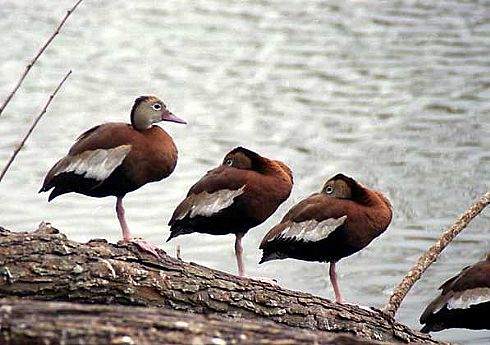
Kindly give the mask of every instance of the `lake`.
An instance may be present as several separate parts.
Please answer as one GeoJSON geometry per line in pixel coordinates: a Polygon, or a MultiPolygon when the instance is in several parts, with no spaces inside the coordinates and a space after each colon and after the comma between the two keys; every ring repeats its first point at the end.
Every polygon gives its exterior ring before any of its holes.
{"type": "MultiPolygon", "coordinates": [[[[177,170],[166,180],[150,184],[125,197],[128,222],[135,236],[142,236],[174,255],[176,243],[182,245],[182,258],[235,274],[233,236],[186,235],[166,244],[169,217],[190,188],[206,171],[218,165],[227,151],[239,144],[287,164],[294,170],[295,184],[291,196],[268,221],[249,232],[244,239],[245,263],[249,275],[276,278],[281,286],[333,298],[326,264],[287,260],[258,265],[260,240],[294,203],[320,189],[324,182],[339,171],[351,176],[363,184],[384,192],[394,205],[394,219],[389,229],[366,249],[339,262],[340,286],[346,301],[381,308],[411,265],[468,206],[487,190],[490,167],[490,8],[477,1],[290,1],[266,0],[249,2],[224,0],[114,1],[84,1],[26,79],[24,84],[0,118],[0,160],[2,166],[61,78],[70,68],[74,71],[0,185],[0,225],[16,230],[33,230],[44,219],[78,242],[100,237],[116,242],[121,234],[114,210],[115,198],[98,199],[70,194],[48,203],[46,194],[36,194],[47,171],[68,149],[80,132],[105,121],[129,121],[129,111],[136,96],[152,93],[162,98],[174,113],[189,121],[187,126],[163,122],[179,149],[177,170]]],[[[50,1],[0,0],[0,101],[5,98],[32,57],[50,35],[74,0],[50,1]]],[[[490,219],[486,210],[448,248],[411,291],[398,313],[397,320],[419,330],[418,318],[440,284],[466,266],[480,260],[489,250],[490,219]]],[[[434,338],[468,344],[489,344],[490,334],[484,331],[448,330],[434,334],[434,338]]]]}

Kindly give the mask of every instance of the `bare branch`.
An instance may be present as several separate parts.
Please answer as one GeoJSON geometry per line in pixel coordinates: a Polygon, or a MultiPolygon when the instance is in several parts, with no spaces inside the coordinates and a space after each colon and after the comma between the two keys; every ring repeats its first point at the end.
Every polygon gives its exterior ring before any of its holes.
{"type": "Polygon", "coordinates": [[[459,217],[455,223],[443,233],[437,242],[428,249],[417,261],[394,291],[391,296],[388,303],[385,307],[383,311],[393,317],[394,317],[401,303],[412,287],[425,271],[437,258],[445,248],[461,231],[465,229],[472,219],[476,217],[484,208],[490,204],[490,191],[487,191],[484,195],[459,217]]]}
{"type": "Polygon", "coordinates": [[[42,110],[39,114],[35,119],[28,131],[14,151],[12,155],[0,174],[0,183],[4,176],[13,162],[17,155],[20,151],[40,120],[42,116],[46,113],[48,107],[64,83],[71,74],[72,72],[70,69],[69,71],[60,82],[49,98],[42,110]]]}
{"type": "Polygon", "coordinates": [[[8,96],[0,107],[0,116],[3,111],[12,98],[19,88],[29,72],[34,65],[47,48],[49,45],[60,32],[62,27],[73,12],[83,0],[78,0],[72,8],[68,10],[65,16],[60,23],[56,29],[46,42],[40,49],[35,56],[29,63],[26,67],[24,72],[17,83],[14,88],[8,96]]]}

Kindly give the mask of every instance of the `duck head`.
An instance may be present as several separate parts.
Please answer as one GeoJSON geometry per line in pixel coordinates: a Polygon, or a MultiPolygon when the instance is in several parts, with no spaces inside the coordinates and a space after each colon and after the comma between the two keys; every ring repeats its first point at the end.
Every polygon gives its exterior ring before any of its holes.
{"type": "Polygon", "coordinates": [[[258,154],[254,152],[243,147],[237,147],[227,153],[223,160],[222,165],[231,167],[239,169],[261,171],[264,163],[264,158],[258,154]]]}
{"type": "Polygon", "coordinates": [[[358,182],[351,178],[343,174],[338,174],[328,180],[324,185],[321,192],[329,196],[341,199],[354,199],[361,194],[364,189],[358,182]]]}
{"type": "Polygon", "coordinates": [[[140,96],[135,101],[131,111],[131,125],[137,130],[142,130],[150,128],[155,123],[163,121],[167,121],[186,124],[186,121],[178,117],[168,110],[165,104],[158,98],[154,96],[140,96]]]}

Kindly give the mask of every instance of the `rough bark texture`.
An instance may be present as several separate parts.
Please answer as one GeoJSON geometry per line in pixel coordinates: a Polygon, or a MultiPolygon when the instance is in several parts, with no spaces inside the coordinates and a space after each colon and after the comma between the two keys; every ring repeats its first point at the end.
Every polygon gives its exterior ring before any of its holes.
{"type": "Polygon", "coordinates": [[[0,297],[16,296],[42,300],[158,307],[203,314],[213,314],[228,317],[249,319],[257,322],[270,321],[292,327],[307,328],[333,334],[351,334],[367,340],[398,342],[438,343],[428,336],[412,330],[398,323],[378,310],[367,310],[351,305],[342,305],[308,294],[284,289],[261,282],[241,278],[195,264],[182,262],[167,255],[162,251],[160,260],[133,247],[110,244],[103,240],[94,240],[84,244],[71,241],[52,227],[44,224],[33,233],[16,233],[0,228],[0,297]]]}
{"type": "Polygon", "coordinates": [[[164,309],[137,307],[91,305],[72,303],[18,300],[10,299],[0,299],[0,312],[0,344],[7,345],[28,344],[33,345],[78,344],[150,345],[157,344],[269,344],[273,345],[304,344],[384,344],[379,342],[359,339],[348,335],[335,335],[307,330],[298,330],[271,322],[260,322],[248,320],[233,321],[215,316],[207,316],[164,309]]]}

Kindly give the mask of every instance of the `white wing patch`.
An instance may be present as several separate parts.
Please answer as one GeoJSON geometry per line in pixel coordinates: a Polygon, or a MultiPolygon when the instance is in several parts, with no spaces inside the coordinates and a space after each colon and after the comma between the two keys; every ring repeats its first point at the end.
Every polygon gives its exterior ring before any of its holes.
{"type": "Polygon", "coordinates": [[[454,309],[467,309],[474,305],[490,302],[490,288],[486,287],[480,287],[459,292],[455,292],[453,296],[447,301],[447,307],[449,310],[454,309]]]}
{"type": "MultiPolygon", "coordinates": [[[[309,220],[298,223],[293,223],[285,228],[276,238],[290,239],[298,241],[311,242],[316,242],[327,238],[332,232],[343,224],[348,217],[345,215],[339,218],[330,218],[319,222],[315,220],[309,220]]],[[[275,240],[273,238],[268,241],[275,240]]]]}
{"type": "Polygon", "coordinates": [[[234,199],[240,195],[244,193],[245,185],[240,188],[236,190],[225,189],[217,191],[213,193],[202,192],[202,193],[192,196],[193,199],[191,208],[178,217],[177,220],[181,220],[190,212],[189,218],[192,218],[196,216],[202,216],[207,217],[211,216],[228,207],[233,204],[234,199]]]}
{"type": "Polygon", "coordinates": [[[110,149],[99,149],[86,151],[72,157],[68,157],[69,161],[65,167],[56,172],[55,176],[62,173],[72,172],[78,175],[84,175],[84,177],[94,179],[98,181],[102,181],[109,177],[116,168],[120,165],[131,150],[131,145],[123,145],[110,149]]]}

